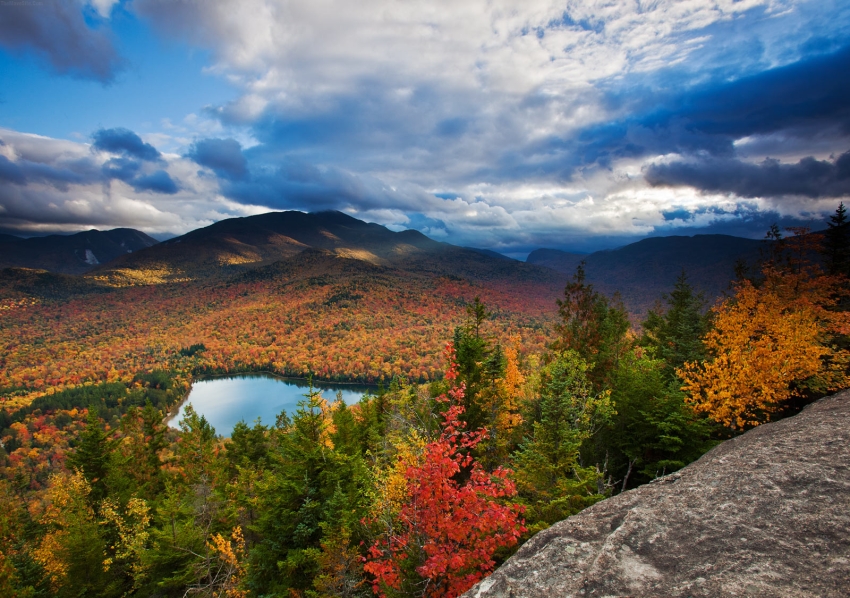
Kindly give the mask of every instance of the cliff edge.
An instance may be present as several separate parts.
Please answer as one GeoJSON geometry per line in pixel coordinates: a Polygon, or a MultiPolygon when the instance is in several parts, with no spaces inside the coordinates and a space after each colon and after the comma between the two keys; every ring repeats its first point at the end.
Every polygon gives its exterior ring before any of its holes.
{"type": "Polygon", "coordinates": [[[681,596],[686,597],[744,596],[825,597],[850,596],[850,389],[814,403],[794,417],[760,426],[720,445],[689,466],[673,474],[601,502],[537,534],[500,568],[463,595],[476,598],[520,598],[681,596]]]}

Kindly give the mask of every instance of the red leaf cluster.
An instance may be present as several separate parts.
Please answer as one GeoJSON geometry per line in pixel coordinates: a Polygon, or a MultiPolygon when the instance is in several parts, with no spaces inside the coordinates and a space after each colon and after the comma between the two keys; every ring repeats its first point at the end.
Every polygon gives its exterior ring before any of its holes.
{"type": "MultiPolygon", "coordinates": [[[[467,431],[461,418],[464,386],[459,384],[439,399],[451,403],[443,415],[442,432],[438,439],[428,444],[421,464],[407,469],[408,500],[401,510],[394,533],[385,534],[369,549],[364,570],[374,576],[373,590],[383,597],[388,590],[400,591],[411,569],[420,577],[417,594],[424,596],[457,596],[467,590],[495,567],[494,555],[499,548],[515,545],[524,530],[521,505],[501,504],[500,500],[516,495],[515,485],[509,476],[510,470],[499,468],[488,474],[468,452],[486,438],[486,430],[467,431]]],[[[445,377],[452,383],[457,375],[452,348],[447,348],[451,366],[445,377]]]]}

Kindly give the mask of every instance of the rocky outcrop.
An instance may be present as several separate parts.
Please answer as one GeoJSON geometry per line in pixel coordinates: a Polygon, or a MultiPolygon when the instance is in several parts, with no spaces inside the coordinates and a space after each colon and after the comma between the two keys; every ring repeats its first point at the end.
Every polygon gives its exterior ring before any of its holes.
{"type": "Polygon", "coordinates": [[[537,534],[500,568],[464,595],[477,598],[533,598],[641,596],[713,596],[827,597],[850,596],[850,390],[812,404],[797,416],[759,427],[722,444],[685,469],[606,500],[537,534]]]}

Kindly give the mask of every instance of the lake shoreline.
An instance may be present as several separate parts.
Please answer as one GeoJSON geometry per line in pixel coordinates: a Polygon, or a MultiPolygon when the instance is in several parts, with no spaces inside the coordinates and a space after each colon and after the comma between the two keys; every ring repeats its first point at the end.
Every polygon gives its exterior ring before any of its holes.
{"type": "MultiPolygon", "coordinates": [[[[191,395],[199,383],[221,381],[253,381],[257,382],[268,381],[281,384],[298,390],[308,389],[311,379],[285,376],[269,371],[248,371],[205,375],[192,380],[189,388],[179,400],[169,408],[167,415],[163,418],[163,422],[166,426],[177,428],[176,421],[180,416],[191,395]]],[[[336,382],[314,379],[312,383],[315,390],[341,392],[349,395],[347,402],[352,402],[352,395],[357,395],[358,399],[366,394],[372,393],[378,389],[378,385],[351,382],[336,382]]],[[[264,394],[261,401],[249,392],[249,400],[243,405],[249,410],[253,404],[258,409],[266,409],[265,398],[269,394],[264,394]]],[[[221,410],[225,408],[234,408],[234,403],[220,402],[208,408],[221,410]]],[[[301,400],[303,394],[297,391],[297,401],[292,400],[287,403],[291,406],[301,400]]],[[[281,396],[281,388],[277,388],[272,394],[277,397],[281,396]]],[[[201,413],[201,409],[196,410],[210,420],[209,415],[201,413]]],[[[235,392],[245,392],[251,385],[244,389],[235,392]]],[[[265,414],[260,413],[258,417],[263,418],[265,414]]],[[[289,412],[289,406],[282,409],[289,412]]]]}

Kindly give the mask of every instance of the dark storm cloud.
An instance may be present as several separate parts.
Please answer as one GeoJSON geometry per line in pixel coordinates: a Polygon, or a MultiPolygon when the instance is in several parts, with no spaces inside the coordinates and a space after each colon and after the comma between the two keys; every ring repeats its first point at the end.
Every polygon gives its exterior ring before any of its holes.
{"type": "Polygon", "coordinates": [[[16,164],[7,159],[5,156],[0,155],[0,180],[22,185],[26,183],[26,178],[21,168],[16,164]]]}
{"type": "Polygon", "coordinates": [[[730,158],[735,155],[734,141],[749,136],[792,130],[796,136],[815,136],[826,130],[837,130],[841,136],[850,137],[850,58],[850,46],[836,52],[808,58],[789,65],[729,81],[726,74],[719,75],[711,82],[693,87],[682,93],[670,95],[631,88],[608,97],[611,106],[626,103],[633,116],[617,121],[587,128],[575,139],[551,138],[527,149],[525,156],[551,156],[552,160],[540,162],[538,168],[560,170],[568,177],[578,168],[596,165],[608,167],[617,159],[674,153],[689,155],[702,154],[730,158]]]}
{"type": "Polygon", "coordinates": [[[133,131],[123,128],[114,128],[110,129],[100,129],[93,134],[93,147],[98,150],[132,156],[141,160],[154,161],[161,159],[161,153],[150,144],[146,143],[133,131]]]}
{"type": "Polygon", "coordinates": [[[827,221],[822,215],[813,213],[796,216],[783,215],[774,210],[767,210],[743,201],[731,210],[701,208],[693,211],[691,219],[685,218],[686,223],[672,221],[656,227],[652,236],[707,234],[721,234],[758,239],[763,239],[771,226],[776,225],[782,230],[789,227],[807,227],[815,231],[824,229],[827,221]],[[693,216],[708,212],[717,217],[708,223],[697,223],[693,216]]]}
{"type": "Polygon", "coordinates": [[[105,177],[111,179],[117,179],[128,182],[136,177],[141,167],[140,161],[122,157],[118,158],[113,158],[104,163],[101,170],[105,177]]]}
{"type": "Polygon", "coordinates": [[[175,194],[180,189],[177,185],[166,171],[162,170],[158,170],[148,175],[139,177],[130,182],[130,183],[136,191],[149,191],[164,194],[175,194]]]}
{"type": "Polygon", "coordinates": [[[0,155],[0,181],[24,186],[32,182],[44,183],[61,190],[67,190],[69,184],[82,184],[96,181],[100,179],[98,169],[86,161],[79,160],[53,164],[48,164],[26,160],[21,160],[13,162],[0,155]]]}
{"type": "Polygon", "coordinates": [[[706,87],[699,92],[681,97],[683,107],[662,112],[646,121],[647,126],[668,126],[678,118],[688,119],[688,129],[708,135],[721,135],[737,139],[744,136],[769,133],[778,130],[816,125],[817,130],[837,124],[842,127],[845,134],[850,135],[850,76],[850,46],[829,55],[817,56],[729,83],[706,87]]]}
{"type": "Polygon", "coordinates": [[[224,139],[211,138],[197,141],[190,147],[187,157],[191,159],[200,165],[210,168],[220,177],[239,180],[244,178],[248,175],[247,161],[242,151],[241,144],[232,138],[224,139]]]}
{"type": "Polygon", "coordinates": [[[250,181],[221,181],[223,193],[229,198],[244,203],[264,205],[276,209],[300,209],[312,211],[327,209],[341,209],[354,205],[364,209],[384,207],[394,202],[388,198],[396,196],[378,181],[357,176],[335,168],[322,168],[298,161],[286,160],[280,167],[254,173],[250,181]]]}
{"type": "Polygon", "coordinates": [[[785,196],[792,195],[813,198],[850,196],[850,150],[833,161],[821,161],[809,156],[794,164],[783,164],[776,160],[769,159],[757,164],[747,163],[736,159],[709,157],[698,161],[688,162],[683,161],[650,166],[645,172],[645,178],[652,186],[690,186],[708,192],[728,192],[747,198],[785,196]]]}
{"type": "MultiPolygon", "coordinates": [[[[150,162],[163,163],[162,155],[152,146],[143,142],[135,133],[126,129],[112,129],[95,132],[94,137],[94,148],[122,155],[101,162],[102,155],[83,151],[71,159],[59,151],[39,151],[31,147],[20,151],[19,159],[13,161],[0,154],[0,197],[4,186],[11,185],[25,187],[35,184],[47,185],[58,191],[67,192],[71,185],[101,184],[113,180],[123,181],[138,191],[146,191],[164,194],[174,194],[181,188],[165,170],[155,168],[150,162]]],[[[49,148],[51,141],[42,142],[42,149],[49,148]]]]}
{"type": "Polygon", "coordinates": [[[15,52],[32,52],[47,62],[56,73],[107,82],[111,82],[122,66],[122,62],[115,49],[106,29],[92,29],[86,24],[81,3],[75,0],[52,0],[48,2],[4,2],[0,8],[0,45],[15,52]]]}

